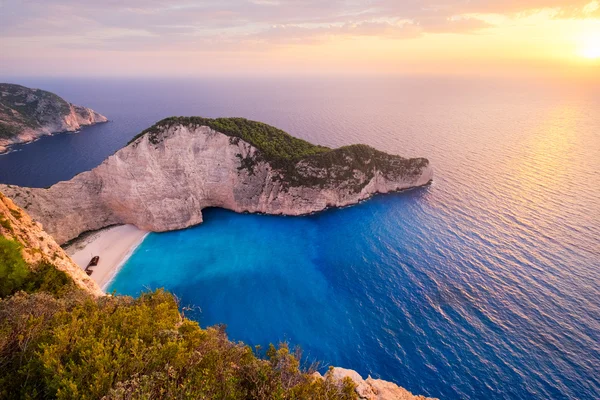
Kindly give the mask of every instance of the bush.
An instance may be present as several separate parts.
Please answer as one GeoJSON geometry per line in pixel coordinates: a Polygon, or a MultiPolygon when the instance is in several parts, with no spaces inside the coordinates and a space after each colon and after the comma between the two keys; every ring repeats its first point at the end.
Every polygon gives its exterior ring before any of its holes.
{"type": "Polygon", "coordinates": [[[23,259],[21,252],[21,246],[16,242],[0,235],[0,297],[4,297],[10,295],[24,286],[30,274],[30,271],[28,266],[23,259]]]}
{"type": "Polygon", "coordinates": [[[74,288],[74,284],[69,276],[47,261],[43,261],[32,269],[24,260],[22,254],[22,248],[16,241],[0,236],[0,298],[8,296],[20,290],[32,293],[39,291],[44,291],[56,296],[63,295],[74,288]]]}
{"type": "Polygon", "coordinates": [[[158,122],[132,139],[129,144],[136,142],[140,137],[147,135],[150,143],[157,145],[163,141],[169,128],[180,125],[192,128],[207,126],[216,131],[231,137],[230,142],[235,143],[241,139],[258,149],[255,155],[244,158],[239,154],[241,169],[246,169],[252,176],[256,164],[262,161],[268,162],[278,173],[273,175],[273,179],[279,181],[284,188],[303,186],[324,188],[328,186],[343,187],[352,192],[359,192],[374,176],[376,171],[380,171],[386,178],[393,179],[419,175],[428,164],[428,160],[423,158],[415,159],[406,159],[402,157],[385,153],[366,145],[357,145],[347,146],[332,150],[326,147],[314,145],[306,141],[294,137],[281,130],[263,123],[248,120],[241,118],[222,118],[212,119],[200,117],[170,117],[158,122]]]}
{"type": "Polygon", "coordinates": [[[356,399],[352,381],[334,382],[330,379],[316,379],[307,371],[301,370],[298,354],[291,354],[287,345],[270,346],[264,358],[257,356],[249,346],[228,340],[223,327],[200,328],[196,322],[186,319],[180,314],[176,299],[164,290],[143,294],[137,299],[120,296],[93,297],[76,287],[70,277],[45,260],[33,267],[27,265],[22,256],[20,244],[0,236],[0,295],[0,344],[0,399],[24,398],[93,399],[181,398],[232,399],[356,399]]]}
{"type": "Polygon", "coordinates": [[[161,139],[159,135],[162,131],[176,125],[193,126],[207,126],[214,130],[229,136],[243,140],[260,150],[265,158],[270,161],[277,160],[298,160],[308,156],[330,151],[328,147],[318,146],[292,136],[282,130],[266,124],[241,118],[220,118],[214,119],[199,117],[171,117],[162,120],[133,138],[128,144],[135,142],[140,136],[149,135],[150,142],[154,144],[160,143],[161,139]]]}
{"type": "Polygon", "coordinates": [[[137,299],[116,296],[94,299],[76,291],[60,298],[55,298],[43,292],[32,294],[22,292],[0,302],[0,367],[4,373],[0,377],[0,398],[119,399],[158,398],[249,399],[355,399],[354,386],[349,380],[342,383],[312,378],[309,374],[300,370],[298,358],[291,355],[287,346],[270,347],[266,359],[261,359],[246,345],[229,341],[222,327],[201,329],[197,323],[181,317],[175,297],[163,291],[144,294],[137,299]]]}

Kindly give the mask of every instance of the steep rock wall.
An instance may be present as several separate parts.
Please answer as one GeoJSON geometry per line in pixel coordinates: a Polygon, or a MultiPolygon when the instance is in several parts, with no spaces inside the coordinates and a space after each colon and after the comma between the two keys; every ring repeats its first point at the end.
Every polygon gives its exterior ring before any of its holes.
{"type": "Polygon", "coordinates": [[[380,163],[371,165],[371,156],[361,158],[350,152],[341,154],[342,162],[324,165],[323,157],[299,160],[288,173],[261,157],[261,151],[244,141],[216,131],[206,126],[188,126],[180,124],[163,129],[157,136],[144,135],[106,160],[96,168],[46,189],[34,189],[0,185],[0,189],[42,223],[45,229],[61,244],[87,231],[95,230],[114,224],[132,224],[147,231],[168,231],[189,227],[202,222],[202,208],[219,207],[235,211],[287,215],[301,215],[323,210],[329,207],[341,207],[357,203],[377,193],[386,193],[426,185],[432,180],[433,171],[426,159],[406,159],[371,150],[380,163]]]}
{"type": "Polygon", "coordinates": [[[23,249],[22,253],[25,260],[29,265],[34,265],[42,261],[48,261],[58,269],[70,275],[75,283],[78,286],[94,296],[102,296],[104,294],[98,285],[90,278],[85,273],[82,269],[77,266],[56,242],[53,238],[44,231],[39,223],[31,219],[29,215],[17,206],[16,206],[12,200],[0,193],[0,235],[18,242],[22,245],[23,249]]]}

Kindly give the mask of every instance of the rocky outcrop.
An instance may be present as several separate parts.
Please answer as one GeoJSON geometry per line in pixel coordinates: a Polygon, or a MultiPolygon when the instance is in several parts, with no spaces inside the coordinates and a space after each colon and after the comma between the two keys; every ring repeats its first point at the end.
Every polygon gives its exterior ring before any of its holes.
{"type": "Polygon", "coordinates": [[[108,121],[106,117],[88,108],[70,104],[55,94],[38,89],[31,89],[19,85],[0,83],[0,153],[5,152],[9,146],[13,144],[30,142],[44,135],[48,135],[59,132],[75,131],[84,126],[108,121]]]}
{"type": "Polygon", "coordinates": [[[405,389],[391,382],[377,379],[373,379],[369,376],[365,381],[356,371],[337,367],[333,367],[327,372],[324,378],[318,373],[314,375],[316,379],[331,379],[336,382],[340,382],[347,378],[351,379],[357,386],[355,390],[360,400],[437,400],[420,395],[414,395],[405,389]]]}
{"type": "MultiPolygon", "coordinates": [[[[0,185],[0,190],[29,212],[60,244],[78,236],[83,232],[100,229],[113,224],[132,224],[145,231],[171,231],[202,223],[202,208],[219,207],[239,212],[261,213],[287,215],[303,215],[323,210],[329,207],[340,207],[354,204],[377,193],[386,193],[426,185],[431,181],[433,173],[427,159],[408,159],[391,155],[360,145],[333,150],[317,147],[312,155],[293,160],[270,157],[272,150],[260,149],[239,137],[217,131],[205,125],[178,122],[159,124],[110,157],[95,169],[81,174],[66,182],[61,182],[47,189],[34,189],[0,185]]],[[[309,144],[300,140],[301,144],[293,142],[293,148],[309,144]]],[[[283,139],[277,136],[269,138],[269,142],[283,139]]],[[[284,140],[299,140],[291,137],[284,140]]]]}
{"type": "Polygon", "coordinates": [[[50,263],[60,270],[65,272],[71,276],[76,285],[93,295],[98,296],[105,295],[93,280],[88,277],[82,269],[77,266],[56,242],[53,238],[44,231],[39,223],[32,220],[29,215],[17,206],[7,197],[0,193],[0,235],[18,242],[22,245],[22,252],[24,260],[30,265],[36,265],[42,261],[46,261],[50,263]]]}

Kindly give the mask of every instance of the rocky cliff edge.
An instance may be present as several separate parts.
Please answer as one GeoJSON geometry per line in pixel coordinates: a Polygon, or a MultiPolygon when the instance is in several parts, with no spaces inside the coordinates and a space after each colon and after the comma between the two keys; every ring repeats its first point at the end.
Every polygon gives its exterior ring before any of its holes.
{"type": "Polygon", "coordinates": [[[23,258],[30,265],[35,265],[43,261],[47,261],[58,269],[68,274],[73,280],[76,285],[95,296],[105,295],[100,288],[80,267],[76,265],[51,236],[44,231],[39,223],[31,219],[29,215],[16,205],[7,197],[0,193],[0,235],[17,242],[21,245],[23,258]]]}
{"type": "Polygon", "coordinates": [[[341,207],[355,204],[378,193],[387,193],[426,185],[432,180],[433,172],[428,160],[423,158],[408,159],[385,153],[364,145],[356,145],[333,149],[312,145],[267,125],[242,119],[171,118],[160,122],[137,137],[127,146],[111,156],[96,168],[46,189],[37,189],[0,185],[0,190],[22,207],[34,218],[61,244],[86,232],[117,224],[132,224],[143,230],[159,232],[185,228],[202,223],[202,208],[219,207],[235,211],[297,216],[320,211],[330,207],[341,207]]]}

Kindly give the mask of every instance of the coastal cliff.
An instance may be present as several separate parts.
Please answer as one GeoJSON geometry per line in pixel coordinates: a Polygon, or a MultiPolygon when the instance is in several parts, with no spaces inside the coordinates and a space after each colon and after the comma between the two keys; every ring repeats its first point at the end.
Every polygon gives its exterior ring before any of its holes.
{"type": "Polygon", "coordinates": [[[433,172],[428,160],[423,158],[409,159],[385,153],[364,145],[356,145],[333,149],[313,145],[265,124],[237,118],[215,120],[193,117],[166,119],[149,128],[96,168],[46,189],[37,189],[0,185],[0,190],[29,212],[61,244],[86,232],[117,224],[132,224],[146,231],[171,231],[202,223],[202,208],[219,207],[235,211],[297,216],[320,211],[330,207],[341,207],[357,203],[377,193],[387,193],[426,185],[432,180],[433,172]]]}
{"type": "Polygon", "coordinates": [[[60,132],[75,131],[84,126],[108,121],[106,117],[88,108],[71,104],[55,94],[38,89],[32,89],[19,85],[4,83],[0,83],[0,153],[5,152],[9,146],[13,144],[30,142],[42,136],[60,132]]]}
{"type": "Polygon", "coordinates": [[[71,259],[49,234],[44,231],[39,223],[31,219],[29,215],[16,205],[12,200],[0,193],[0,237],[14,241],[19,244],[23,258],[28,265],[34,266],[44,262],[51,264],[55,268],[68,274],[77,286],[93,296],[103,296],[104,294],[98,285],[86,275],[84,271],[74,263],[71,259]]]}
{"type": "Polygon", "coordinates": [[[355,392],[360,400],[438,400],[420,395],[414,395],[410,392],[392,382],[378,379],[374,379],[369,376],[365,381],[356,371],[333,366],[323,377],[318,373],[313,374],[316,379],[330,379],[335,382],[343,382],[344,379],[349,379],[355,384],[355,392]]]}

